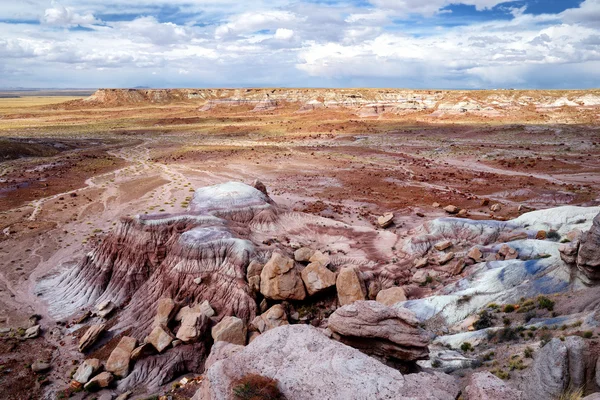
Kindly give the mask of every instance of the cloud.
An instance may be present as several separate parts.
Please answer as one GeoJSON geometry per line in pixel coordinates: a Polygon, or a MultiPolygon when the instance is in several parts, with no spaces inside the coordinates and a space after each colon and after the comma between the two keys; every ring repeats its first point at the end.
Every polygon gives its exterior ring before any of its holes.
{"type": "Polygon", "coordinates": [[[388,10],[392,10],[402,14],[420,14],[428,16],[439,13],[441,9],[450,5],[459,3],[462,4],[475,6],[477,10],[489,9],[494,7],[499,4],[512,2],[518,0],[464,0],[460,1],[452,0],[431,0],[427,1],[419,0],[371,0],[371,2],[374,6],[388,10]]]}
{"type": "Polygon", "coordinates": [[[55,1],[52,1],[52,7],[45,10],[42,22],[48,25],[67,26],[88,25],[100,23],[91,13],[81,14],[74,12],[71,8],[67,8],[55,1]]]}
{"type": "Polygon", "coordinates": [[[274,11],[255,12],[245,13],[234,17],[227,23],[219,26],[215,31],[215,37],[218,39],[230,37],[234,37],[238,35],[252,33],[260,30],[269,29],[275,29],[287,27],[301,19],[293,13],[286,11],[272,10],[274,11]]]}

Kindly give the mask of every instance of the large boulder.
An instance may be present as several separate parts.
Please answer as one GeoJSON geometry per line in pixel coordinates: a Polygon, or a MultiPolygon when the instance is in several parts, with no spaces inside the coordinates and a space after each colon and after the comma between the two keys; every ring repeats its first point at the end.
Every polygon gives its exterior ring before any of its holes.
{"type": "Polygon", "coordinates": [[[319,261],[314,261],[301,271],[301,276],[309,295],[313,295],[323,291],[335,285],[336,283],[336,274],[327,268],[319,261]]]}
{"type": "Polygon", "coordinates": [[[413,313],[407,309],[399,307],[395,308],[389,307],[375,301],[357,301],[352,304],[344,306],[338,309],[330,316],[328,325],[329,329],[341,336],[341,341],[366,353],[402,361],[414,361],[428,358],[429,352],[428,348],[429,340],[427,334],[418,327],[418,321],[413,313]]]}
{"type": "Polygon", "coordinates": [[[175,309],[175,303],[173,299],[169,298],[161,298],[158,302],[157,309],[157,313],[153,323],[153,327],[158,326],[167,326],[170,320],[173,316],[175,309]]]}
{"type": "Polygon", "coordinates": [[[567,388],[577,389],[585,384],[585,357],[587,345],[582,337],[572,336],[562,341],[558,338],[553,339],[538,352],[532,365],[525,376],[520,388],[524,393],[526,398],[532,400],[545,400],[559,397],[567,388]]]}
{"type": "Polygon", "coordinates": [[[160,353],[164,351],[171,343],[175,339],[173,335],[165,327],[158,326],[153,329],[151,333],[146,337],[145,342],[152,344],[156,350],[160,353]]]}
{"type": "Polygon", "coordinates": [[[189,312],[184,315],[181,321],[181,325],[178,331],[177,330],[176,338],[184,342],[190,342],[194,341],[198,339],[208,330],[209,322],[209,318],[204,314],[200,312],[189,312]]]}
{"type": "Polygon", "coordinates": [[[239,318],[233,316],[229,316],[224,318],[216,325],[212,329],[212,336],[215,342],[220,341],[224,341],[239,345],[245,345],[246,343],[247,329],[245,323],[239,318]]]}
{"type": "Polygon", "coordinates": [[[288,325],[287,313],[282,305],[278,304],[272,307],[263,314],[258,316],[252,321],[252,325],[261,333],[274,328],[284,325],[288,325]]]}
{"type": "Polygon", "coordinates": [[[343,267],[337,276],[336,285],[339,303],[343,306],[360,300],[364,300],[366,296],[364,285],[360,277],[360,274],[358,270],[352,267],[343,267]]]}
{"type": "Polygon", "coordinates": [[[378,293],[376,297],[376,301],[388,306],[391,306],[399,302],[402,302],[407,300],[406,294],[404,288],[400,287],[393,287],[386,289],[382,290],[378,293]]]}
{"type": "Polygon", "coordinates": [[[590,230],[582,234],[579,249],[577,260],[577,266],[589,279],[596,280],[600,280],[600,213],[594,219],[590,230]]]}
{"type": "Polygon", "coordinates": [[[121,378],[127,376],[129,372],[129,366],[132,352],[136,347],[137,341],[134,337],[123,336],[117,346],[111,353],[106,363],[106,370],[121,378]]]}
{"type": "Polygon", "coordinates": [[[296,269],[293,260],[279,253],[274,252],[271,258],[264,267],[260,275],[260,291],[265,297],[275,300],[303,300],[306,296],[306,292],[300,275],[296,269]]]}
{"type": "Polygon", "coordinates": [[[432,374],[422,373],[403,376],[400,372],[352,348],[328,338],[317,329],[307,325],[288,325],[271,330],[261,335],[244,348],[227,358],[212,364],[205,374],[204,383],[192,399],[198,400],[231,399],[232,384],[245,375],[256,374],[278,380],[279,389],[286,398],[297,400],[347,399],[367,399],[371,400],[390,399],[455,400],[459,393],[459,387],[455,377],[438,373],[432,374]]]}
{"type": "Polygon", "coordinates": [[[486,371],[472,374],[469,379],[469,383],[464,392],[467,400],[523,400],[523,394],[521,391],[511,388],[502,380],[489,372],[486,371]]]}

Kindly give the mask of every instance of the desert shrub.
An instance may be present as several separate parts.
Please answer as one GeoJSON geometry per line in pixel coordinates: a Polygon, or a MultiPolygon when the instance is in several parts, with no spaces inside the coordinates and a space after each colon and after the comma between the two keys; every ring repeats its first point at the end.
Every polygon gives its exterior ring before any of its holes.
{"type": "Polygon", "coordinates": [[[285,398],[280,391],[276,380],[256,374],[248,374],[234,382],[232,385],[232,391],[235,398],[241,400],[284,400],[285,398]]]}
{"type": "Polygon", "coordinates": [[[541,342],[541,347],[544,347],[551,339],[552,341],[552,335],[550,332],[546,331],[545,331],[541,334],[540,338],[541,342]]]}
{"type": "Polygon", "coordinates": [[[524,356],[527,358],[533,358],[533,354],[534,352],[532,348],[531,347],[527,347],[524,351],[524,356]]]}
{"type": "Polygon", "coordinates": [[[503,380],[507,380],[510,379],[510,374],[502,369],[497,369],[490,371],[490,372],[495,375],[499,378],[503,380]]]}
{"type": "Polygon", "coordinates": [[[499,332],[498,339],[499,342],[512,341],[518,339],[518,331],[509,327],[505,327],[499,332]]]}
{"type": "Polygon", "coordinates": [[[504,305],[503,312],[507,313],[511,313],[511,312],[515,311],[515,306],[511,304],[504,305]]]}
{"type": "Polygon", "coordinates": [[[489,303],[487,307],[491,309],[497,309],[499,308],[498,304],[494,303],[489,303]]]}
{"type": "Polygon", "coordinates": [[[485,329],[490,327],[493,326],[494,317],[493,316],[489,311],[485,310],[484,310],[479,313],[479,318],[473,325],[474,329],[477,330],[485,329]]]}
{"type": "Polygon", "coordinates": [[[503,317],[503,324],[506,326],[510,326],[512,322],[511,322],[510,318],[506,317],[503,317]]]}
{"type": "Polygon", "coordinates": [[[488,361],[492,360],[492,359],[495,355],[495,353],[494,352],[491,352],[487,353],[482,357],[483,361],[488,361]]]}
{"type": "Polygon", "coordinates": [[[522,370],[526,368],[527,367],[523,364],[523,360],[519,357],[518,356],[516,357],[512,357],[510,361],[509,362],[509,366],[508,366],[511,371],[516,370],[522,370]]]}
{"type": "Polygon", "coordinates": [[[554,230],[550,230],[547,234],[547,239],[550,240],[554,241],[558,241],[561,239],[561,235],[556,231],[554,230]]]}
{"type": "Polygon", "coordinates": [[[531,310],[526,313],[524,318],[525,322],[529,322],[529,321],[537,316],[535,311],[533,310],[531,310]]]}
{"type": "Polygon", "coordinates": [[[546,309],[549,311],[553,311],[555,303],[555,302],[549,299],[548,297],[544,296],[539,296],[538,299],[538,308],[541,309],[546,309]]]}
{"type": "Polygon", "coordinates": [[[582,336],[587,339],[591,338],[593,336],[593,332],[591,331],[585,331],[582,336]]]}
{"type": "Polygon", "coordinates": [[[437,368],[441,367],[442,364],[440,360],[438,359],[434,359],[431,364],[433,368],[437,368]]]}
{"type": "Polygon", "coordinates": [[[461,344],[461,350],[465,352],[467,352],[471,350],[473,350],[473,348],[470,342],[465,342],[461,344]]]}

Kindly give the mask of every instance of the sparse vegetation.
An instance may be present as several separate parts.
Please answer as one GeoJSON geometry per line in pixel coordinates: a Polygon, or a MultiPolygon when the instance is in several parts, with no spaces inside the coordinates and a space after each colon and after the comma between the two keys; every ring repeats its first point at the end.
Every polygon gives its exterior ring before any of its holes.
{"type": "Polygon", "coordinates": [[[285,398],[280,391],[276,380],[256,374],[249,374],[234,382],[232,386],[232,393],[236,399],[243,400],[284,400],[285,398]]]}
{"type": "Polygon", "coordinates": [[[549,311],[553,311],[554,309],[555,302],[545,296],[539,296],[538,299],[538,308],[541,309],[545,309],[549,311]]]}

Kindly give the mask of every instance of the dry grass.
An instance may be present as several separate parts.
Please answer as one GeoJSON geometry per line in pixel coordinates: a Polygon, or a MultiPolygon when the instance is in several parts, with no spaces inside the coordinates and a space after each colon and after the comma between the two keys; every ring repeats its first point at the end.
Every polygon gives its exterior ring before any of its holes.
{"type": "Polygon", "coordinates": [[[570,389],[563,393],[557,400],[581,400],[583,397],[583,389],[579,388],[581,389],[570,389]]]}
{"type": "Polygon", "coordinates": [[[285,400],[285,398],[278,388],[278,383],[276,380],[256,374],[249,374],[232,383],[232,392],[235,398],[241,400],[285,400]]]}

